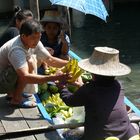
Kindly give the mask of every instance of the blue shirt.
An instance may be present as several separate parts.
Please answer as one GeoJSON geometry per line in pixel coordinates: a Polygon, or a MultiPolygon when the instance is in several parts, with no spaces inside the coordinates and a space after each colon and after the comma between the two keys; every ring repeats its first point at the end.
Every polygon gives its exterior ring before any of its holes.
{"type": "MultiPolygon", "coordinates": [[[[55,43],[51,44],[48,42],[47,36],[45,32],[43,32],[40,40],[45,47],[49,47],[53,49],[54,51],[54,52],[53,56],[58,57],[61,55],[62,43],[63,42],[56,41],[55,43]]],[[[65,38],[68,44],[68,47],[70,47],[70,40],[68,36],[66,35],[65,34],[65,38]]]]}

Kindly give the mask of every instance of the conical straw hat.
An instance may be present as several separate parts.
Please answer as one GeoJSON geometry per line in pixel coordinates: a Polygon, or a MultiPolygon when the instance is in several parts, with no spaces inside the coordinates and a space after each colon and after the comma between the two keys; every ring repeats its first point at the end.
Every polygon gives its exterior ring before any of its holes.
{"type": "Polygon", "coordinates": [[[120,63],[119,58],[119,51],[113,48],[105,47],[95,47],[93,52],[90,58],[81,60],[78,64],[79,66],[80,67],[85,70],[92,73],[99,75],[108,76],[120,76],[128,74],[132,71],[131,70],[127,65],[120,63]]]}

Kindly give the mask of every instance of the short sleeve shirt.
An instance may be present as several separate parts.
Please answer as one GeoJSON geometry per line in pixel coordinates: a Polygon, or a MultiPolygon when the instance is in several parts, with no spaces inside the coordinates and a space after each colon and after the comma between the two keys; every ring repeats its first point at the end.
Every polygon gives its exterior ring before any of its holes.
{"type": "Polygon", "coordinates": [[[27,60],[30,56],[34,54],[36,55],[38,59],[44,60],[48,58],[50,55],[50,53],[44,48],[43,44],[39,41],[36,47],[37,48],[32,48],[26,49],[21,41],[20,36],[18,36],[14,38],[4,44],[0,49],[0,70],[1,70],[8,66],[9,65],[11,65],[16,69],[24,67],[26,64],[27,66],[27,60]]]}

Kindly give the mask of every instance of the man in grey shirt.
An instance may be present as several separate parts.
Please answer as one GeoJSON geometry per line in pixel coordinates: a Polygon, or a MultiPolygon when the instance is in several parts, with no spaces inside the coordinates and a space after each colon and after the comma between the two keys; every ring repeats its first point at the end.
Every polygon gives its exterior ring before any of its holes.
{"type": "MultiPolygon", "coordinates": [[[[10,40],[3,45],[0,49],[0,93],[7,93],[9,94],[7,95],[12,97],[11,104],[16,105],[17,105],[21,104],[22,100],[22,96],[21,95],[24,89],[27,84],[31,84],[43,83],[49,81],[61,80],[65,78],[66,80],[69,75],[65,74],[57,75],[53,76],[39,75],[36,72],[37,62],[41,61],[45,61],[51,66],[60,67],[64,66],[67,62],[68,61],[64,60],[54,57],[47,51],[39,40],[40,40],[41,32],[41,26],[39,22],[35,20],[28,20],[30,21],[25,21],[22,25],[20,31],[20,35],[10,40]]],[[[30,105],[33,106],[35,105],[30,105]]]]}

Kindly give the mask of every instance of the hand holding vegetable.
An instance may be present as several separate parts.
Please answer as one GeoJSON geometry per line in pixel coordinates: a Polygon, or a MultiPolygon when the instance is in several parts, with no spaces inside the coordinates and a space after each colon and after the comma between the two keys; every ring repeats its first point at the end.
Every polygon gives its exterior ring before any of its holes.
{"type": "Polygon", "coordinates": [[[60,70],[65,73],[70,73],[72,76],[72,78],[67,81],[71,83],[72,83],[76,81],[81,75],[83,72],[83,71],[78,65],[78,61],[75,59],[71,59],[67,64],[67,65],[60,70]]]}

